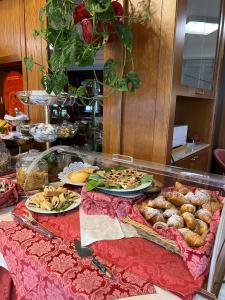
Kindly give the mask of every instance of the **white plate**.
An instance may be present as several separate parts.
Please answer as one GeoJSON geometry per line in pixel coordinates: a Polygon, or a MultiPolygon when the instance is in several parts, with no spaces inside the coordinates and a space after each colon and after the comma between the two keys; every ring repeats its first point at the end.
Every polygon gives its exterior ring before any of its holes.
{"type": "Polygon", "coordinates": [[[90,167],[96,170],[99,169],[98,167],[94,166],[92,166],[89,164],[81,162],[76,162],[72,163],[67,167],[64,168],[62,172],[58,174],[58,177],[63,184],[68,184],[76,186],[82,186],[86,183],[74,183],[67,177],[69,173],[73,172],[74,171],[78,171],[84,168],[86,168],[90,167]]]}
{"type": "Polygon", "coordinates": [[[113,189],[102,187],[98,187],[99,190],[113,192],[126,193],[135,192],[139,192],[143,190],[144,190],[150,186],[151,186],[152,182],[151,180],[150,182],[144,183],[135,188],[131,189],[113,189]]]}
{"type": "MultiPolygon", "coordinates": [[[[28,205],[28,201],[29,199],[26,200],[25,203],[26,208],[31,211],[36,213],[45,214],[58,214],[67,212],[71,210],[72,210],[80,205],[81,201],[81,197],[80,197],[75,200],[77,201],[70,205],[67,209],[66,209],[62,211],[50,211],[42,209],[35,207],[30,206],[28,205]]],[[[33,196],[29,197],[32,198],[32,197],[33,196]]]]}

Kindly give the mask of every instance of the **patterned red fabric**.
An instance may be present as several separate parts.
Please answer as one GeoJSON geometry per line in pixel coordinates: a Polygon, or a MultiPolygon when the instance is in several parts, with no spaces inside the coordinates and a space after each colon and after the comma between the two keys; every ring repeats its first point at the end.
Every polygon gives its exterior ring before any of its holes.
{"type": "Polygon", "coordinates": [[[3,300],[16,300],[16,293],[14,285],[11,277],[9,272],[5,269],[1,267],[0,268],[0,299],[3,300]]]}
{"type": "MultiPolygon", "coordinates": [[[[174,228],[154,230],[163,236],[167,237],[168,239],[175,240],[180,249],[182,259],[192,275],[195,279],[202,275],[206,275],[207,273],[211,257],[212,249],[216,231],[219,223],[220,217],[220,212],[218,211],[213,214],[212,221],[211,220],[209,233],[207,234],[206,241],[205,245],[197,249],[190,248],[186,243],[181,235],[178,230],[174,228]]],[[[153,228],[143,217],[139,212],[139,211],[136,207],[132,206],[132,201],[127,199],[104,194],[97,192],[86,192],[85,188],[83,188],[81,193],[82,201],[82,206],[86,214],[104,214],[113,217],[117,216],[121,219],[128,215],[132,219],[136,221],[149,227],[153,228]]],[[[220,196],[218,192],[207,191],[212,194],[220,201],[223,202],[224,198],[220,196]]],[[[173,191],[175,188],[166,188],[165,190],[169,191],[173,191]]],[[[190,189],[194,192],[196,188],[188,187],[190,189]]]]}
{"type": "MultiPolygon", "coordinates": [[[[72,240],[79,237],[79,213],[76,211],[57,217],[43,217],[43,224],[47,223],[50,228],[60,235],[67,236],[67,241],[60,238],[51,240],[46,239],[28,228],[22,227],[15,222],[0,222],[0,250],[3,254],[10,272],[13,278],[16,288],[18,300],[38,300],[43,299],[71,300],[75,299],[84,300],[90,299],[94,300],[115,299],[137,295],[154,293],[154,288],[150,282],[121,268],[110,262],[106,259],[97,256],[98,260],[111,270],[115,277],[113,281],[104,276],[88,258],[80,259],[74,248],[72,240]]],[[[19,203],[19,208],[23,207],[23,203],[19,203]]]]}
{"type": "Polygon", "coordinates": [[[85,188],[86,187],[83,187],[81,193],[82,203],[82,207],[84,211],[86,214],[95,215],[107,215],[113,218],[117,216],[121,219],[122,219],[131,211],[133,202],[134,202],[134,199],[131,199],[104,194],[104,193],[94,191],[92,192],[87,192],[85,188]]]}
{"type": "MultiPolygon", "coordinates": [[[[190,299],[202,285],[204,277],[202,276],[194,280],[184,263],[181,257],[170,252],[155,244],[140,238],[129,238],[112,241],[102,241],[92,244],[92,247],[96,255],[107,260],[125,270],[137,275],[141,278],[148,280],[150,282],[177,294],[184,299],[190,299]]],[[[72,242],[76,238],[80,238],[80,234],[79,213],[75,211],[72,212],[61,214],[57,216],[53,216],[34,214],[34,217],[38,220],[45,226],[54,232],[65,240],[72,242]]],[[[20,214],[24,207],[24,203],[22,202],[17,205],[16,213],[20,214]]]]}
{"type": "Polygon", "coordinates": [[[9,183],[10,188],[4,193],[0,193],[0,209],[3,208],[11,206],[17,204],[19,201],[19,194],[21,191],[21,187],[20,189],[19,185],[14,182],[7,179],[4,179],[4,180],[8,185],[9,183]]]}

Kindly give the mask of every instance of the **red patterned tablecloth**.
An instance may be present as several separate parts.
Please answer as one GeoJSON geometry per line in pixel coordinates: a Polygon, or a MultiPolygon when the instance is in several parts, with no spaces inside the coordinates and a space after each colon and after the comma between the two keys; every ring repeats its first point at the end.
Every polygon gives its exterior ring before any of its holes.
{"type": "MultiPolygon", "coordinates": [[[[78,210],[59,216],[40,216],[43,224],[48,223],[48,227],[54,229],[55,232],[64,238],[49,240],[27,228],[22,227],[15,222],[0,222],[0,250],[3,254],[17,290],[18,300],[46,300],[71,300],[76,299],[83,300],[90,299],[94,300],[109,299],[117,299],[130,296],[154,293],[154,288],[149,281],[131,273],[113,263],[108,260],[102,258],[97,255],[97,258],[112,271],[115,277],[114,281],[110,280],[102,274],[88,258],[80,259],[75,250],[72,242],[75,238],[79,238],[79,215],[78,210]]],[[[20,202],[18,211],[25,204],[20,202]]]]}
{"type": "MultiPolygon", "coordinates": [[[[63,239],[60,248],[58,242],[46,240],[42,237],[28,229],[23,228],[14,222],[4,223],[0,223],[0,251],[2,251],[14,280],[21,299],[46,299],[44,298],[35,298],[33,294],[39,295],[44,284],[48,287],[48,294],[51,290],[50,286],[56,286],[56,289],[61,291],[62,297],[57,299],[70,299],[64,296],[68,293],[87,295],[91,296],[88,298],[70,298],[73,299],[116,299],[127,296],[138,294],[145,294],[153,292],[154,290],[150,282],[175,293],[184,299],[191,299],[201,285],[204,277],[202,276],[194,280],[184,263],[182,258],[151,242],[138,238],[133,238],[110,241],[103,241],[97,242],[92,245],[95,254],[100,260],[103,259],[105,264],[116,273],[121,275],[116,276],[118,281],[116,286],[109,284],[108,282],[88,260],[80,260],[74,250],[72,241],[80,236],[79,212],[75,210],[68,213],[52,216],[46,215],[34,214],[36,219],[63,239]],[[90,290],[89,278],[96,278],[97,275],[97,281],[102,282],[96,287],[94,284],[94,290],[90,290]],[[82,282],[77,284],[75,280],[79,280],[82,276],[82,282]],[[104,289],[107,294],[102,294],[104,289]],[[76,277],[78,273],[83,275],[76,277]],[[27,279],[33,277],[34,280],[27,279]],[[30,298],[29,293],[33,296],[30,298]]],[[[20,214],[24,206],[24,202],[20,202],[15,211],[20,214]]]]}

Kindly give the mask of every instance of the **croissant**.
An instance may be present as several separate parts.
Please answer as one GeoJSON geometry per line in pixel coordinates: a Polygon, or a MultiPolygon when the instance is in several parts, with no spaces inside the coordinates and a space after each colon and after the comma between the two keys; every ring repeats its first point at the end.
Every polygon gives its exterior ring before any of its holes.
{"type": "Polygon", "coordinates": [[[211,212],[205,209],[201,209],[196,212],[196,217],[201,220],[209,224],[210,224],[212,216],[211,212]]]}
{"type": "Polygon", "coordinates": [[[207,191],[203,190],[196,190],[195,193],[194,197],[191,200],[191,202],[193,205],[200,206],[209,201],[210,200],[210,196],[207,191]]]}
{"type": "Polygon", "coordinates": [[[194,205],[190,204],[183,204],[180,208],[180,213],[182,214],[186,212],[190,212],[190,213],[194,214],[196,210],[196,207],[194,205]]]}
{"type": "Polygon", "coordinates": [[[144,217],[147,221],[149,220],[157,214],[159,213],[159,210],[156,209],[151,207],[145,207],[142,211],[142,213],[144,217]]]}
{"type": "Polygon", "coordinates": [[[184,221],[183,217],[182,217],[178,215],[173,215],[168,219],[167,224],[170,227],[183,228],[184,226],[184,221]]]}
{"type": "Polygon", "coordinates": [[[175,185],[175,189],[176,191],[182,193],[180,194],[186,195],[189,191],[189,189],[179,182],[176,182],[175,185]]]}
{"type": "Polygon", "coordinates": [[[199,219],[196,219],[198,223],[198,226],[196,230],[195,231],[197,234],[202,235],[206,233],[207,233],[208,229],[208,227],[207,223],[206,223],[203,221],[199,219]]]}
{"type": "Polygon", "coordinates": [[[212,214],[217,210],[222,208],[222,206],[221,202],[217,199],[213,197],[211,197],[211,200],[207,202],[202,205],[202,208],[207,210],[211,212],[212,214]]]}
{"type": "Polygon", "coordinates": [[[194,247],[199,247],[204,245],[205,243],[205,241],[201,236],[187,228],[181,228],[183,229],[178,229],[182,235],[189,246],[194,247]]]}
{"type": "Polygon", "coordinates": [[[177,214],[178,214],[178,209],[174,207],[175,208],[171,208],[167,209],[163,212],[163,216],[166,218],[170,218],[172,215],[177,214]]]}
{"type": "Polygon", "coordinates": [[[148,202],[148,206],[155,208],[166,209],[168,209],[174,206],[162,196],[158,196],[158,197],[152,200],[149,200],[148,202]]]}
{"type": "Polygon", "coordinates": [[[165,193],[164,194],[165,198],[172,203],[177,206],[182,206],[180,205],[186,204],[190,202],[188,199],[186,199],[184,195],[178,192],[167,192],[165,193]]]}
{"type": "Polygon", "coordinates": [[[159,212],[159,213],[153,216],[149,221],[151,225],[153,225],[158,222],[163,222],[164,224],[165,220],[162,214],[162,213],[159,212]]]}
{"type": "Polygon", "coordinates": [[[142,213],[145,208],[148,207],[148,201],[144,201],[136,205],[140,212],[142,213]]]}
{"type": "Polygon", "coordinates": [[[189,212],[186,212],[182,214],[182,216],[188,228],[192,230],[196,230],[196,229],[199,225],[196,218],[195,218],[193,214],[189,212]]]}

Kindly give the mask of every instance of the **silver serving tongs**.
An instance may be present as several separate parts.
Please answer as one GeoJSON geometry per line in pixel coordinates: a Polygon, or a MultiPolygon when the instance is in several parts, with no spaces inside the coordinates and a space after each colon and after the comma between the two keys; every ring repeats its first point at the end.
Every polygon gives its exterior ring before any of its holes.
{"type": "Polygon", "coordinates": [[[47,237],[48,238],[52,239],[56,237],[56,235],[52,232],[46,228],[34,219],[31,213],[31,212],[26,209],[23,210],[25,214],[23,215],[17,215],[16,213],[12,213],[12,214],[17,221],[21,224],[24,225],[29,228],[38,233],[47,237]]]}

